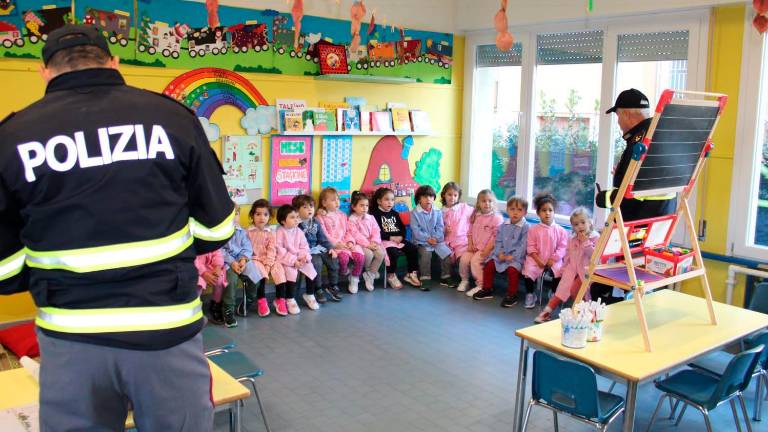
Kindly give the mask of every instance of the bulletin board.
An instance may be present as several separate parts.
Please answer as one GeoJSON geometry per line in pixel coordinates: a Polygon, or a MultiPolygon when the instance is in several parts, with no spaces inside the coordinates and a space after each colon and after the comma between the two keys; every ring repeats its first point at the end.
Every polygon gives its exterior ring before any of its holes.
{"type": "Polygon", "coordinates": [[[263,173],[262,148],[262,135],[254,136],[224,136],[222,140],[222,165],[225,172],[224,179],[231,198],[239,204],[243,205],[251,203],[258,199],[263,197],[263,173]]]}
{"type": "Polygon", "coordinates": [[[291,203],[293,197],[300,194],[309,194],[311,187],[312,145],[313,141],[311,136],[292,136],[272,135],[271,140],[271,170],[270,201],[273,206],[277,206],[291,203]]]}

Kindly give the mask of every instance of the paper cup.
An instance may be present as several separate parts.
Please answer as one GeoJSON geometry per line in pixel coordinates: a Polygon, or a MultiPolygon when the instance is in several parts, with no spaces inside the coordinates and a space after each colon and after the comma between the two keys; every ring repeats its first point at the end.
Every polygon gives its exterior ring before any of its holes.
{"type": "Polygon", "coordinates": [[[561,321],[562,325],[561,326],[562,331],[561,344],[570,348],[583,348],[587,346],[588,327],[576,327],[564,321],[561,321]]]}
{"type": "Polygon", "coordinates": [[[596,321],[591,323],[588,327],[588,331],[587,342],[596,342],[601,340],[603,333],[603,321],[596,321]]]}

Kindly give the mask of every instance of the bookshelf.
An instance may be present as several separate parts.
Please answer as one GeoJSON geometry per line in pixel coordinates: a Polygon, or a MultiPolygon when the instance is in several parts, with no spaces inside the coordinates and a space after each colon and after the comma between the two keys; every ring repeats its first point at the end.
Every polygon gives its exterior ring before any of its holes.
{"type": "Polygon", "coordinates": [[[397,77],[385,76],[363,75],[345,74],[330,74],[326,75],[318,75],[314,77],[315,80],[326,81],[349,82],[371,83],[388,84],[410,84],[417,83],[417,79],[412,78],[397,77]]]}

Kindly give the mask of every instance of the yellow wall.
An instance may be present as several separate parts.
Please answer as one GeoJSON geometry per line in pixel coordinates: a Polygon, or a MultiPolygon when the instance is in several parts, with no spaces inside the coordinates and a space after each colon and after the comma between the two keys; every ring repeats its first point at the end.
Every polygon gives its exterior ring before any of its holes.
{"type": "MultiPolygon", "coordinates": [[[[414,137],[414,145],[411,149],[409,160],[412,173],[421,154],[431,147],[439,149],[443,152],[440,169],[442,183],[452,180],[458,181],[460,164],[461,109],[462,103],[464,60],[464,37],[455,37],[452,85],[424,84],[420,83],[403,85],[317,81],[309,77],[262,74],[243,74],[272,105],[277,98],[305,99],[309,106],[316,106],[319,101],[343,101],[345,96],[364,96],[370,104],[382,106],[391,101],[404,102],[409,107],[428,111],[435,135],[427,137],[414,137]]],[[[33,61],[11,61],[1,60],[0,71],[3,76],[3,98],[0,107],[0,119],[12,111],[19,110],[41,97],[44,92],[44,86],[37,72],[39,62],[33,61]]],[[[128,84],[160,92],[173,78],[185,71],[140,67],[124,66],[120,68],[128,84]]],[[[371,152],[378,137],[353,137],[352,188],[357,189],[362,182],[371,152]]],[[[239,125],[241,113],[233,107],[222,107],[213,114],[211,121],[219,125],[223,134],[236,135],[245,133],[239,125]]],[[[0,317],[13,311],[30,310],[32,306],[27,295],[0,298],[0,317]]],[[[312,180],[313,192],[319,192],[320,176],[321,140],[315,137],[312,180]]],[[[266,171],[268,171],[269,145],[265,138],[263,154],[266,171]]],[[[241,208],[241,223],[246,227],[249,205],[241,208]]],[[[269,173],[265,172],[264,185],[269,185],[269,173]]],[[[212,144],[218,153],[221,146],[218,142],[212,144]]]]}
{"type": "MultiPolygon", "coordinates": [[[[708,228],[705,241],[701,242],[702,251],[725,255],[727,248],[728,211],[729,207],[737,121],[739,88],[741,71],[745,8],[744,4],[714,8],[710,25],[710,50],[711,56],[708,63],[707,91],[727,94],[729,98],[727,107],[717,127],[713,140],[715,147],[708,161],[699,186],[697,208],[697,220],[706,219],[708,228]]],[[[705,260],[709,280],[715,301],[725,301],[727,270],[728,264],[710,260],[705,260]]],[[[701,294],[699,281],[695,280],[684,283],[683,291],[693,294],[701,294]]],[[[743,280],[735,289],[733,303],[739,305],[743,303],[744,287],[743,280]]]]}

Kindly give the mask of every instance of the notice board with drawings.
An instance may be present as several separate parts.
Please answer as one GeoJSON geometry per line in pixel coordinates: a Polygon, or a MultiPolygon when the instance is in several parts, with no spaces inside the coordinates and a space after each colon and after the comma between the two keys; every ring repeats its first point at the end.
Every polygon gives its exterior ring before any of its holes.
{"type": "Polygon", "coordinates": [[[339,193],[341,204],[339,209],[345,213],[349,211],[351,191],[351,178],[352,172],[351,168],[352,156],[352,136],[325,136],[322,140],[322,165],[321,188],[331,187],[335,188],[339,193]]]}
{"type": "Polygon", "coordinates": [[[290,136],[272,135],[271,140],[271,169],[270,202],[273,207],[291,203],[293,197],[300,194],[309,194],[311,187],[312,145],[313,141],[312,136],[290,136]]]}
{"type": "Polygon", "coordinates": [[[263,180],[264,172],[262,156],[262,135],[254,136],[223,136],[222,141],[222,166],[225,172],[224,179],[230,196],[236,203],[243,205],[251,203],[258,199],[263,197],[263,180]]]}

